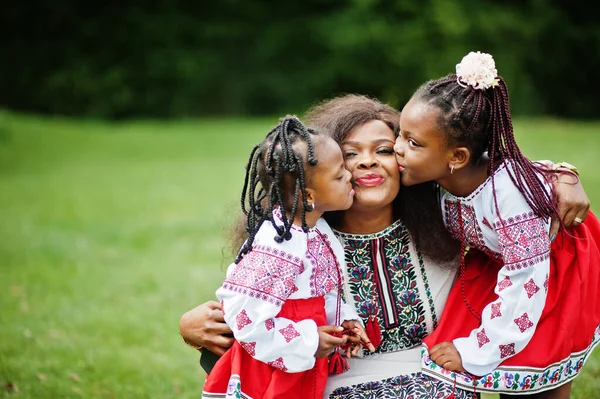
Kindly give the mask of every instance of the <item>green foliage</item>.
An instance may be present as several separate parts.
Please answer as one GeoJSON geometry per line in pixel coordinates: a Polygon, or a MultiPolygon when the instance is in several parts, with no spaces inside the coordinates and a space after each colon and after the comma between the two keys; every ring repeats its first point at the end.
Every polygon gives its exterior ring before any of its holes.
{"type": "MultiPolygon", "coordinates": [[[[211,298],[224,277],[225,263],[231,260],[226,231],[237,212],[245,162],[251,148],[278,119],[211,119],[205,120],[106,122],[33,117],[4,112],[0,117],[0,201],[0,373],[0,396],[7,398],[198,398],[203,379],[196,352],[183,344],[177,330],[180,314],[211,298]]],[[[515,124],[524,149],[531,158],[565,160],[577,165],[590,198],[596,206],[600,200],[600,176],[597,172],[600,124],[541,120],[520,120],[515,124]]],[[[600,386],[600,352],[594,352],[574,386],[573,399],[595,398],[600,386]]]]}
{"type": "Polygon", "coordinates": [[[31,6],[24,2],[12,4],[0,16],[0,22],[10,33],[0,76],[0,104],[15,109],[70,115],[116,118],[136,116],[187,116],[221,114],[257,114],[290,113],[307,106],[316,99],[351,91],[369,94],[401,107],[420,83],[450,73],[465,53],[475,49],[492,53],[511,90],[514,109],[523,114],[547,113],[572,117],[594,117],[599,107],[597,79],[591,79],[600,65],[600,27],[582,2],[465,0],[348,0],[344,1],[318,0],[274,2],[226,0],[217,2],[104,2],[97,6],[71,1],[31,6]]]}

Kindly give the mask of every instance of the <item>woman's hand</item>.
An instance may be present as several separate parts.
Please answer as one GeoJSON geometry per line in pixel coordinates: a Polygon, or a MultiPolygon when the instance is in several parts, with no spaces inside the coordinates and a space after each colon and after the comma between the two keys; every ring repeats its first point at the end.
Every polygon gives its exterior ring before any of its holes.
{"type": "Polygon", "coordinates": [[[347,330],[352,331],[353,336],[348,336],[348,340],[353,344],[348,346],[346,349],[346,357],[349,358],[358,354],[361,348],[361,345],[356,343],[363,342],[363,346],[367,347],[370,352],[374,352],[375,348],[369,339],[362,325],[358,321],[354,320],[347,320],[342,323],[342,327],[347,330]]]}
{"type": "MultiPolygon", "coordinates": [[[[556,175],[556,179],[553,184],[558,203],[558,209],[560,217],[565,227],[570,228],[578,226],[581,222],[585,220],[588,214],[590,207],[590,202],[578,177],[571,173],[560,173],[556,175]]],[[[550,228],[550,236],[553,241],[560,227],[559,221],[553,219],[550,228]]]]}
{"type": "Polygon", "coordinates": [[[198,349],[203,347],[220,356],[233,344],[234,338],[223,335],[232,333],[227,324],[224,322],[221,304],[214,301],[208,301],[185,313],[180,320],[180,333],[184,341],[189,345],[198,349]]]}
{"type": "Polygon", "coordinates": [[[432,361],[447,370],[462,372],[466,372],[462,365],[462,360],[460,355],[453,343],[449,342],[442,342],[432,347],[429,351],[429,355],[432,361]]]}
{"type": "Polygon", "coordinates": [[[341,338],[331,335],[335,333],[341,333],[344,327],[329,325],[318,327],[319,339],[319,345],[315,354],[315,358],[320,358],[327,357],[335,348],[340,346],[346,343],[348,339],[347,335],[342,336],[341,338]]]}

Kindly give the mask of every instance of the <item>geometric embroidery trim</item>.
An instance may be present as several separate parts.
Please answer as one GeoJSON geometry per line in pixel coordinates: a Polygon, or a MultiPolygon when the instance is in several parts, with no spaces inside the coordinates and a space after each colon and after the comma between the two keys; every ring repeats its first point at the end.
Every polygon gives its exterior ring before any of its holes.
{"type": "Polygon", "coordinates": [[[333,253],[324,240],[327,240],[326,235],[322,236],[318,235],[307,240],[307,251],[306,256],[310,261],[313,267],[310,278],[310,282],[311,296],[315,297],[322,296],[338,288],[338,275],[342,275],[338,271],[338,264],[333,253]]]}
{"type": "Polygon", "coordinates": [[[242,310],[236,317],[236,321],[238,330],[240,330],[247,325],[251,324],[253,322],[252,321],[248,316],[246,312],[246,310],[242,310]]]}
{"type": "Polygon", "coordinates": [[[482,329],[481,331],[476,334],[479,348],[480,348],[487,343],[491,342],[485,332],[485,329],[482,329]]]}
{"type": "Polygon", "coordinates": [[[445,199],[445,220],[447,228],[454,237],[459,240],[462,235],[468,246],[476,248],[486,253],[490,257],[498,259],[500,255],[490,250],[485,244],[484,235],[478,223],[476,216],[474,206],[445,199]],[[462,218],[462,233],[461,230],[461,224],[459,218],[462,218]]]}
{"type": "Polygon", "coordinates": [[[498,303],[493,303],[491,306],[491,319],[502,316],[501,309],[501,302],[496,302],[498,303]]]}
{"type": "Polygon", "coordinates": [[[282,334],[286,341],[288,343],[294,339],[295,338],[300,336],[300,335],[297,330],[296,330],[292,324],[289,324],[288,326],[279,330],[280,333],[282,334]]]}
{"type": "Polygon", "coordinates": [[[534,326],[534,325],[530,320],[526,312],[524,314],[514,320],[515,323],[518,327],[521,332],[522,333],[526,331],[528,329],[534,326]]]}
{"type": "Polygon", "coordinates": [[[268,362],[267,364],[275,368],[279,369],[283,371],[287,371],[287,368],[284,363],[282,357],[280,357],[275,360],[271,362],[268,362]]]}
{"type": "Polygon", "coordinates": [[[499,291],[501,291],[513,285],[513,284],[509,276],[505,276],[505,278],[498,283],[497,286],[499,291]]]}
{"type": "Polygon", "coordinates": [[[252,356],[255,356],[255,350],[256,342],[241,342],[242,341],[239,342],[241,347],[252,356]]]}
{"type": "Polygon", "coordinates": [[[422,369],[424,374],[442,380],[451,387],[456,383],[456,387],[472,391],[474,390],[493,393],[522,393],[526,392],[533,393],[548,390],[572,380],[578,376],[593,350],[600,344],[600,324],[596,329],[592,342],[586,349],[572,354],[561,360],[545,368],[534,368],[527,370],[521,370],[508,366],[504,367],[501,365],[495,370],[490,373],[480,377],[475,377],[466,373],[456,373],[450,372],[434,363],[427,354],[427,349],[422,347],[422,369]]]}
{"type": "Polygon", "coordinates": [[[508,219],[495,222],[494,226],[498,234],[498,238],[505,268],[512,271],[523,269],[549,259],[550,251],[550,241],[546,229],[545,221],[531,211],[522,214],[510,217],[508,219]]]}
{"type": "Polygon", "coordinates": [[[282,306],[284,301],[294,292],[296,276],[305,270],[301,259],[278,249],[261,245],[257,245],[248,253],[242,259],[235,267],[231,275],[227,277],[222,287],[231,291],[271,303],[276,306],[282,306]]]}
{"type": "Polygon", "coordinates": [[[274,328],[274,320],[271,318],[270,318],[265,321],[265,326],[267,330],[268,331],[269,331],[274,328]]]}
{"type": "Polygon", "coordinates": [[[538,292],[540,288],[536,285],[533,279],[531,279],[524,284],[525,291],[527,292],[528,298],[530,298],[538,292]]]}
{"type": "Polygon", "coordinates": [[[515,344],[513,343],[506,345],[499,345],[500,352],[501,356],[501,358],[505,358],[509,356],[511,356],[515,354],[515,344]]]}

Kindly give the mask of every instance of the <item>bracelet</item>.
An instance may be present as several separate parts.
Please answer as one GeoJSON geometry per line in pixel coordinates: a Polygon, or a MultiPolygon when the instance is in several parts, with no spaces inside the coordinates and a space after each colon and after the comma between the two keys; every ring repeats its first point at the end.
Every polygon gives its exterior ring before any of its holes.
{"type": "Polygon", "coordinates": [[[552,170],[563,169],[567,169],[572,172],[579,176],[579,172],[577,167],[567,162],[562,161],[564,162],[559,162],[554,164],[552,168],[552,170]]]}

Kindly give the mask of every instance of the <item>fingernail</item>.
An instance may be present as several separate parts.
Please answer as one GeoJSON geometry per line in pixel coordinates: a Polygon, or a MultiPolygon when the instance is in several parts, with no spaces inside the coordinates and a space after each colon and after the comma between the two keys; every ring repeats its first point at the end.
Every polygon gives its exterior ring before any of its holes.
{"type": "Polygon", "coordinates": [[[556,234],[552,234],[550,238],[550,241],[553,242],[556,238],[557,234],[555,233],[556,234]]]}

